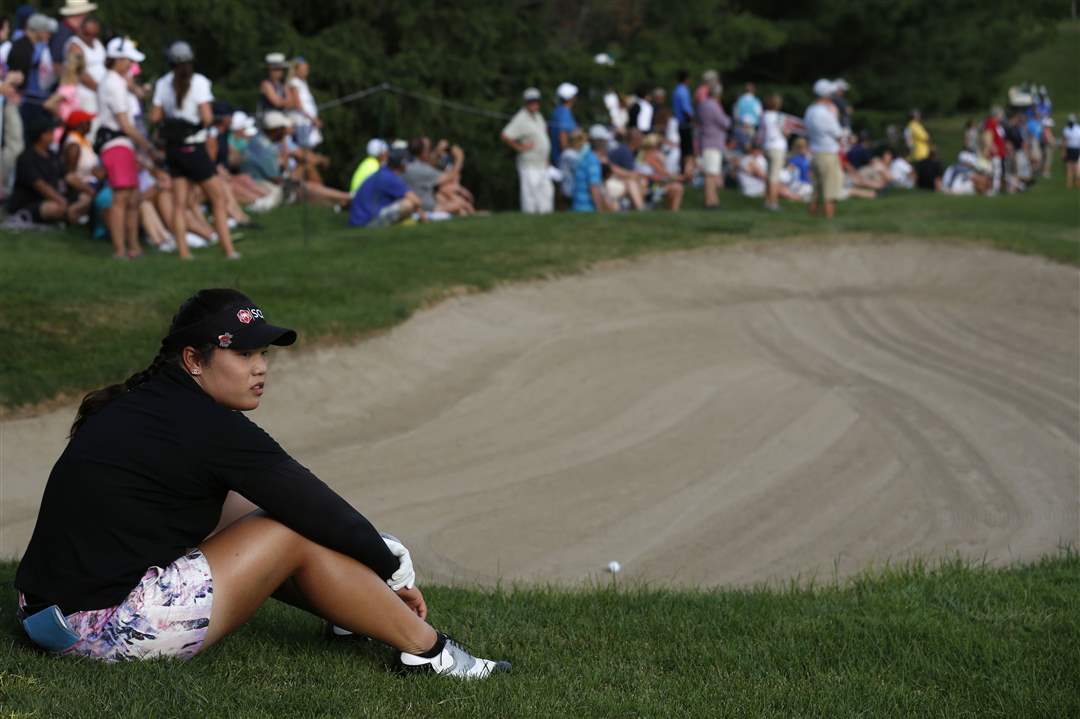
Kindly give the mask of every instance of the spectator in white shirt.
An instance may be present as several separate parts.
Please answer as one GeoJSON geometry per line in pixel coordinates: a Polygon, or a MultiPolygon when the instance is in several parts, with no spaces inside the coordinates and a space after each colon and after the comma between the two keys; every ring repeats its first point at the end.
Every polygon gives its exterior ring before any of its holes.
{"type": "Polygon", "coordinates": [[[809,207],[811,215],[816,214],[820,203],[824,217],[833,218],[835,210],[835,202],[840,198],[842,190],[842,173],[839,160],[839,142],[843,131],[838,119],[836,108],[830,97],[836,89],[830,80],[821,79],[815,83],[813,89],[817,99],[806,111],[804,119],[812,155],[811,168],[814,192],[809,207]]]}
{"type": "Polygon", "coordinates": [[[228,221],[227,197],[222,182],[206,150],[207,128],[213,123],[211,82],[206,77],[193,71],[194,54],[188,42],[177,41],[167,50],[167,58],[173,69],[156,82],[152,103],[150,122],[161,125],[161,133],[166,145],[166,165],[172,180],[173,206],[172,230],[181,259],[191,259],[191,254],[186,241],[187,229],[186,211],[191,182],[200,187],[211,204],[216,234],[227,259],[238,259],[240,255],[233,249],[228,221]]]}
{"type": "Polygon", "coordinates": [[[319,117],[318,108],[307,81],[310,73],[310,64],[302,57],[297,57],[292,61],[286,82],[286,91],[292,111],[293,133],[295,141],[301,148],[312,149],[322,143],[323,139],[321,132],[322,122],[319,117]]]}
{"type": "Polygon", "coordinates": [[[541,94],[538,88],[530,87],[525,90],[523,95],[524,105],[501,131],[501,139],[517,152],[517,168],[519,176],[522,213],[546,214],[553,211],[554,189],[549,172],[550,141],[546,122],[540,111],[541,94]]]}
{"type": "Polygon", "coordinates": [[[766,110],[762,117],[762,134],[764,145],[764,151],[768,164],[768,185],[766,194],[765,207],[770,210],[779,210],[778,201],[782,185],[781,178],[781,173],[786,163],[787,143],[787,133],[783,116],[780,112],[782,104],[781,96],[774,93],[767,98],[765,104],[766,110]]]}
{"type": "Polygon", "coordinates": [[[99,83],[103,80],[106,72],[106,49],[99,39],[100,31],[100,23],[93,15],[83,17],[79,27],[79,33],[68,40],[66,52],[80,52],[85,60],[85,67],[79,78],[79,83],[76,96],[79,106],[84,110],[91,113],[97,113],[97,92],[99,83]]]}
{"type": "Polygon", "coordinates": [[[108,70],[98,89],[99,124],[96,147],[100,147],[99,157],[106,170],[113,197],[108,223],[115,257],[119,259],[137,257],[142,254],[139,245],[139,167],[135,154],[136,147],[151,157],[160,159],[161,155],[135,126],[131,114],[131,104],[127,76],[133,62],[142,62],[146,58],[127,37],[117,37],[109,42],[106,49],[108,70]]]}
{"type": "Polygon", "coordinates": [[[1078,168],[1080,164],[1080,125],[1075,114],[1069,114],[1063,132],[1065,151],[1064,157],[1066,169],[1066,188],[1080,187],[1080,172],[1078,168]]]}

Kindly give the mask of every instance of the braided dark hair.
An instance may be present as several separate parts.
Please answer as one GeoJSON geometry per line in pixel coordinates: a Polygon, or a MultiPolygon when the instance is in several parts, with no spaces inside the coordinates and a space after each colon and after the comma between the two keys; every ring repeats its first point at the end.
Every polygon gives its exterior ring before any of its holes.
{"type": "MultiPolygon", "coordinates": [[[[113,384],[91,392],[84,396],[69,434],[69,438],[74,435],[89,417],[123,394],[136,388],[149,380],[170,364],[179,366],[182,362],[183,347],[167,347],[163,341],[156,356],[146,368],[133,374],[121,383],[113,384]]],[[[184,301],[172,319],[168,335],[178,329],[192,325],[216,313],[226,306],[241,301],[251,302],[243,293],[230,289],[203,289],[184,301]]],[[[202,364],[209,364],[215,347],[212,343],[195,348],[202,364]]]]}

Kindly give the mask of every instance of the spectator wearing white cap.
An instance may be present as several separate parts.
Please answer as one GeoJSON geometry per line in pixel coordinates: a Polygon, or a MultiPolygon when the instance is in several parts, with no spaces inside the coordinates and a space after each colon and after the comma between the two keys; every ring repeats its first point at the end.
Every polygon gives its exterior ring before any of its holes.
{"type": "Polygon", "coordinates": [[[839,161],[839,141],[843,134],[843,129],[838,120],[836,108],[831,99],[835,89],[834,84],[826,79],[820,79],[812,86],[817,99],[807,109],[804,118],[811,154],[811,171],[813,190],[809,208],[811,214],[816,214],[820,203],[825,218],[833,218],[836,200],[840,199],[842,188],[842,173],[839,161]]]}
{"type": "Polygon", "coordinates": [[[575,178],[573,192],[572,210],[580,212],[606,212],[612,209],[604,191],[601,156],[606,156],[607,149],[613,135],[602,125],[593,125],[588,132],[589,143],[583,147],[575,167],[575,178]]]}
{"type": "Polygon", "coordinates": [[[286,112],[295,109],[290,101],[286,88],[285,79],[288,63],[284,54],[280,52],[272,52],[264,56],[268,75],[260,84],[260,92],[257,104],[257,116],[261,118],[268,112],[275,110],[286,112]]]}
{"type": "Polygon", "coordinates": [[[549,125],[551,142],[551,163],[554,167],[559,165],[559,160],[562,150],[569,146],[570,134],[578,126],[574,117],[572,110],[578,91],[576,86],[568,82],[563,82],[557,87],[556,92],[558,103],[552,114],[549,125]]]}
{"type": "Polygon", "coordinates": [[[838,115],[838,119],[842,127],[850,129],[852,108],[846,97],[846,91],[850,89],[850,84],[845,80],[840,78],[833,81],[833,89],[832,100],[837,109],[838,115]]]}
{"type": "Polygon", "coordinates": [[[390,149],[389,145],[383,140],[379,138],[372,138],[366,146],[366,156],[356,168],[351,179],[349,189],[350,194],[354,195],[366,179],[376,172],[386,162],[390,149]]]}
{"type": "MultiPolygon", "coordinates": [[[[58,27],[56,20],[39,13],[34,13],[27,19],[24,34],[13,42],[7,60],[9,71],[19,72],[23,81],[17,86],[21,99],[19,109],[24,128],[29,129],[36,121],[49,115],[43,105],[52,94],[58,79],[57,71],[49,46],[49,39],[58,27]]],[[[26,145],[32,144],[33,138],[26,137],[26,145]]]]}
{"type": "Polygon", "coordinates": [[[541,94],[539,89],[531,86],[523,92],[523,106],[501,131],[501,139],[517,153],[516,160],[520,186],[521,210],[525,213],[545,214],[553,211],[554,201],[554,188],[549,172],[549,161],[551,146],[545,121],[540,112],[541,94]]]}
{"type": "Polygon", "coordinates": [[[191,255],[186,242],[187,232],[186,210],[192,183],[200,188],[211,205],[216,234],[226,258],[237,259],[241,256],[233,248],[230,231],[227,193],[206,148],[207,129],[213,122],[212,104],[213,97],[210,79],[193,70],[194,56],[191,46],[183,41],[176,41],[168,48],[166,56],[172,70],[155,83],[150,122],[160,126],[160,134],[166,145],[165,159],[171,182],[174,212],[170,223],[180,259],[190,259],[191,255]]]}
{"type": "Polygon", "coordinates": [[[136,147],[155,159],[161,159],[161,155],[135,126],[131,114],[131,102],[128,83],[128,73],[133,63],[145,61],[145,56],[137,50],[132,40],[126,37],[116,37],[106,45],[106,76],[98,88],[99,127],[97,131],[95,147],[99,148],[99,157],[107,173],[109,185],[113,194],[112,207],[108,219],[109,231],[114,249],[114,256],[118,258],[139,256],[139,167],[135,153],[136,147]]]}

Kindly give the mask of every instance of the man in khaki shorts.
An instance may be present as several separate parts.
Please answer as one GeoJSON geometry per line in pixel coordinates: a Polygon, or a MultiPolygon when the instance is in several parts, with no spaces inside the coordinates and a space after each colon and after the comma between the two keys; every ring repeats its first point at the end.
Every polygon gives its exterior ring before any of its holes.
{"type": "Polygon", "coordinates": [[[842,132],[837,110],[830,98],[835,90],[833,83],[825,78],[816,82],[813,89],[817,99],[806,111],[804,119],[811,153],[811,168],[813,192],[809,207],[810,214],[816,214],[820,201],[825,218],[833,218],[836,200],[840,198],[842,186],[842,174],[839,159],[839,142],[842,132]]]}

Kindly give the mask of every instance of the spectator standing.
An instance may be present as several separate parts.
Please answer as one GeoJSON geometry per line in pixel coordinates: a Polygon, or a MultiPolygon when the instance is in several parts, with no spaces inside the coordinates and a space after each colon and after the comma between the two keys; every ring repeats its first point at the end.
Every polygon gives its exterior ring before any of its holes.
{"type": "Polygon", "coordinates": [[[749,148],[754,138],[763,113],[762,103],[756,96],[754,83],[750,82],[745,84],[744,93],[737,99],[732,112],[735,127],[734,134],[740,150],[745,151],[749,148]]]}
{"type": "MultiPolygon", "coordinates": [[[[676,76],[677,84],[672,94],[672,108],[678,127],[680,153],[683,163],[683,172],[688,175],[692,172],[694,153],[694,112],[690,90],[688,86],[689,73],[685,70],[679,70],[676,76]]],[[[657,127],[658,132],[666,132],[667,127],[657,127]]]]}
{"type": "Polygon", "coordinates": [[[17,159],[25,148],[24,131],[18,107],[18,93],[16,87],[22,83],[21,73],[10,72],[0,80],[0,200],[6,199],[9,193],[17,159]]]}
{"type": "Polygon", "coordinates": [[[833,102],[837,109],[839,122],[843,128],[849,129],[851,125],[851,120],[852,108],[846,97],[846,92],[850,87],[846,80],[841,78],[833,81],[834,87],[834,92],[832,98],[833,102]]]}
{"type": "Polygon", "coordinates": [[[57,30],[50,39],[50,49],[53,60],[59,64],[65,61],[70,40],[79,34],[82,22],[97,8],[96,4],[83,0],[65,0],[65,4],[59,9],[58,13],[62,19],[57,30]]]}
{"type": "Polygon", "coordinates": [[[917,162],[926,158],[929,154],[930,136],[921,121],[921,112],[917,109],[913,109],[909,116],[909,121],[904,131],[904,138],[909,150],[909,157],[912,162],[917,162]]]}
{"type": "Polygon", "coordinates": [[[289,104],[293,108],[292,113],[294,136],[297,143],[301,148],[312,149],[322,143],[323,137],[321,132],[322,122],[319,117],[318,108],[307,81],[310,73],[310,64],[302,57],[297,57],[291,62],[286,88],[289,104]]]}
{"type": "Polygon", "coordinates": [[[7,73],[7,58],[11,48],[11,42],[10,37],[12,28],[10,19],[5,16],[0,16],[0,79],[4,78],[7,73]]]}
{"type": "Polygon", "coordinates": [[[1069,114],[1063,132],[1063,137],[1065,149],[1064,156],[1066,171],[1066,188],[1080,187],[1080,173],[1078,169],[1080,165],[1080,125],[1075,114],[1069,114]]]}
{"type": "Polygon", "coordinates": [[[774,93],[766,99],[766,110],[762,116],[763,138],[763,148],[768,167],[767,186],[765,208],[774,211],[779,209],[778,201],[781,189],[781,173],[786,163],[787,142],[784,119],[780,111],[782,104],[782,99],[780,95],[774,93]]]}
{"type": "Polygon", "coordinates": [[[651,132],[653,127],[654,106],[650,99],[648,89],[646,85],[640,84],[635,92],[635,100],[632,104],[628,112],[628,126],[637,127],[643,134],[647,134],[651,132]]]}
{"type": "Polygon", "coordinates": [[[593,125],[588,132],[589,143],[583,147],[576,164],[573,194],[572,210],[579,212],[606,212],[611,209],[604,192],[600,154],[606,154],[608,145],[612,138],[610,132],[603,125],[593,125]]]}
{"type": "Polygon", "coordinates": [[[388,145],[383,139],[373,138],[368,143],[366,147],[366,156],[357,167],[351,179],[349,193],[353,196],[365,180],[377,171],[386,161],[390,150],[388,145]]]}
{"type": "Polygon", "coordinates": [[[695,90],[693,99],[695,108],[709,96],[710,88],[715,85],[720,84],[720,74],[715,70],[710,69],[705,71],[702,75],[702,81],[695,90]]]}
{"type": "Polygon", "coordinates": [[[572,111],[579,89],[568,81],[560,84],[556,90],[558,103],[552,114],[549,125],[551,140],[551,165],[559,166],[560,155],[569,145],[569,137],[571,132],[578,127],[572,111]]]}
{"type": "Polygon", "coordinates": [[[192,183],[200,187],[211,205],[216,234],[227,259],[239,259],[240,255],[233,248],[228,220],[227,197],[220,177],[206,149],[207,129],[213,122],[211,80],[193,70],[194,55],[189,43],[179,41],[171,44],[166,55],[172,70],[156,82],[152,101],[151,122],[162,125],[162,135],[166,144],[166,164],[171,179],[174,210],[171,226],[181,260],[191,258],[186,242],[187,228],[185,212],[192,183]]]}
{"type": "MultiPolygon", "coordinates": [[[[9,71],[17,71],[24,80],[19,88],[21,99],[19,107],[24,127],[28,130],[35,125],[34,121],[48,115],[48,111],[44,108],[44,104],[51,95],[58,79],[49,47],[49,39],[58,27],[56,20],[36,12],[27,19],[24,34],[13,42],[8,58],[9,71]]],[[[27,136],[26,141],[28,145],[33,141],[27,136]]]]}
{"type": "Polygon", "coordinates": [[[698,107],[698,115],[701,132],[702,167],[704,174],[704,204],[707,209],[719,209],[718,193],[722,185],[723,155],[727,141],[727,132],[731,127],[732,121],[725,112],[720,102],[723,88],[718,84],[711,88],[710,95],[698,107]]]}
{"type": "Polygon", "coordinates": [[[268,112],[275,110],[286,112],[292,109],[286,88],[285,77],[288,66],[284,53],[273,52],[264,56],[268,75],[260,84],[260,92],[257,103],[257,116],[260,120],[268,112]]]}
{"type": "Polygon", "coordinates": [[[114,257],[118,259],[138,257],[141,253],[139,246],[139,167],[135,154],[136,147],[154,159],[160,159],[161,155],[135,126],[131,113],[131,100],[128,84],[128,75],[133,63],[145,61],[145,57],[129,38],[120,36],[110,41],[106,47],[108,72],[99,87],[98,95],[99,121],[95,147],[100,148],[99,157],[106,170],[112,197],[112,208],[109,214],[109,232],[114,248],[114,257]]]}
{"type": "Polygon", "coordinates": [[[105,62],[106,58],[106,50],[99,38],[101,28],[100,23],[92,14],[84,17],[79,27],[79,34],[70,39],[67,46],[69,54],[73,52],[81,53],[85,61],[85,67],[79,79],[79,86],[77,90],[77,99],[80,107],[87,112],[97,113],[97,91],[99,83],[103,80],[106,72],[105,62]]]}
{"type": "Polygon", "coordinates": [[[421,199],[410,190],[400,175],[404,172],[406,160],[408,156],[405,150],[395,149],[390,152],[386,164],[364,182],[353,197],[350,209],[349,224],[353,226],[366,227],[382,227],[397,224],[409,218],[415,212],[419,214],[419,219],[424,222],[427,218],[426,213],[420,209],[421,199]]]}
{"type": "Polygon", "coordinates": [[[974,120],[970,119],[965,123],[963,134],[963,150],[973,153],[977,151],[978,143],[979,130],[974,120]]]}
{"type": "Polygon", "coordinates": [[[813,185],[813,194],[809,206],[810,214],[816,214],[820,204],[824,216],[831,219],[834,215],[836,202],[840,197],[842,189],[842,173],[839,160],[839,141],[843,134],[843,130],[839,123],[835,106],[831,99],[834,89],[832,82],[821,78],[814,85],[813,89],[817,99],[808,108],[804,117],[811,155],[811,173],[813,185]]]}
{"type": "Polygon", "coordinates": [[[517,153],[516,160],[520,186],[521,209],[523,213],[544,214],[554,211],[554,189],[549,172],[548,160],[551,153],[551,147],[543,117],[540,112],[541,94],[537,87],[526,88],[523,94],[524,105],[511,119],[501,132],[501,139],[517,153]]]}

